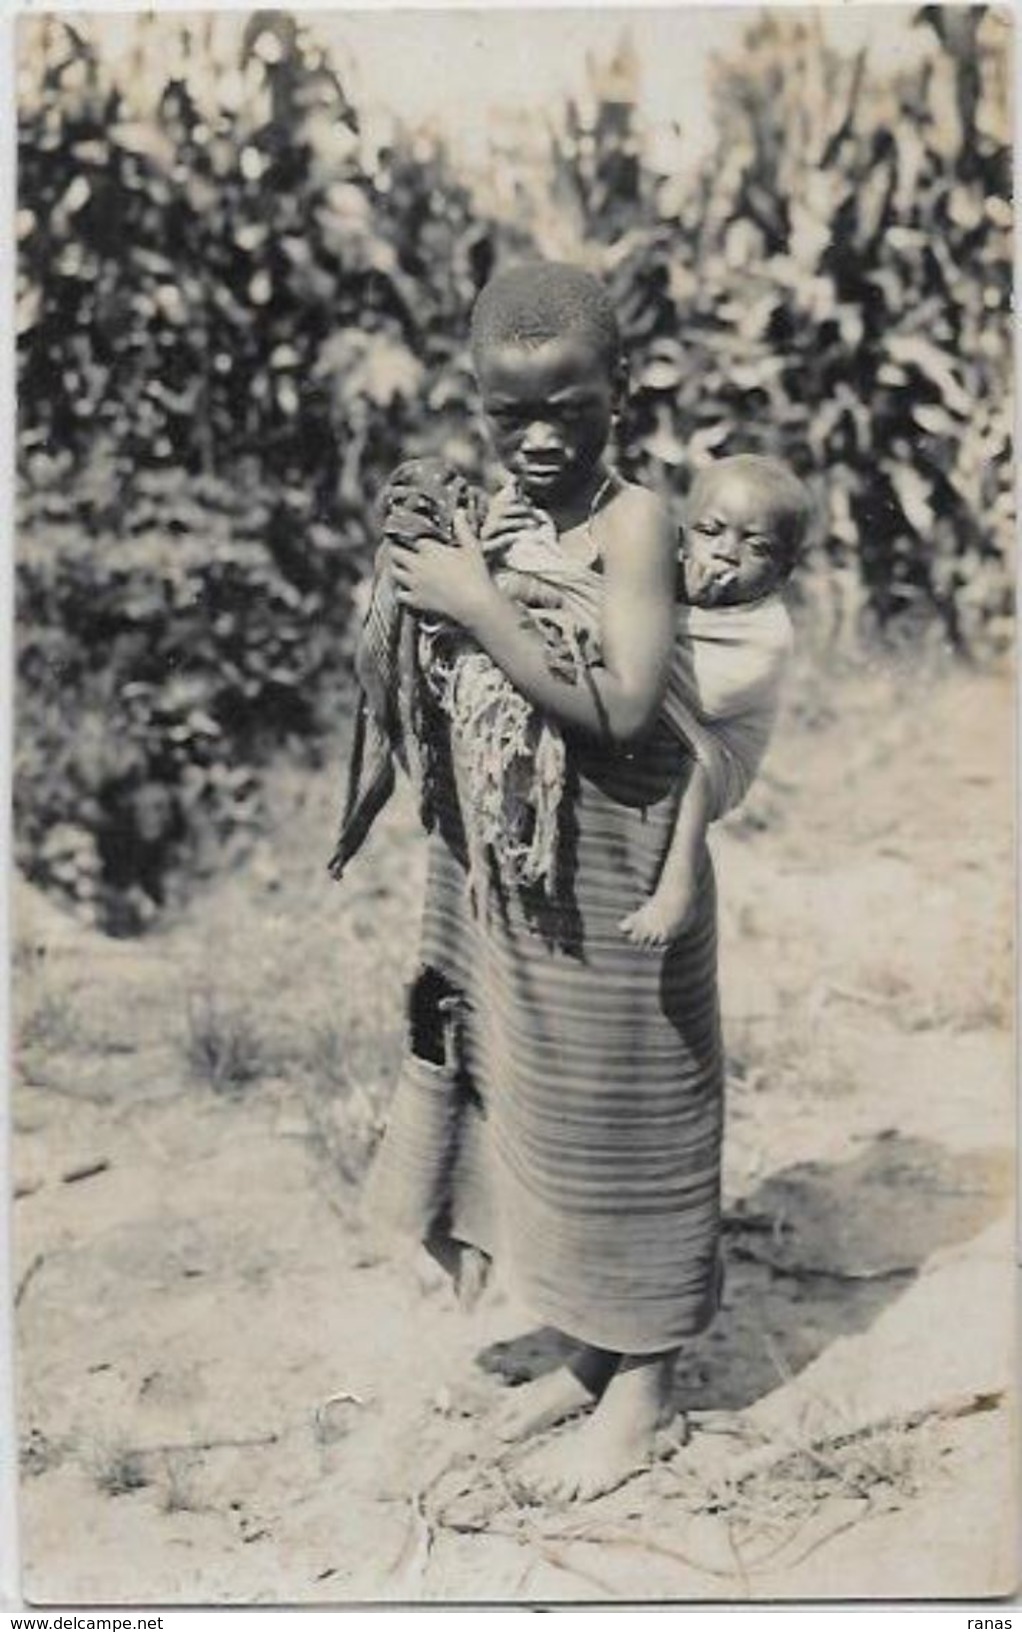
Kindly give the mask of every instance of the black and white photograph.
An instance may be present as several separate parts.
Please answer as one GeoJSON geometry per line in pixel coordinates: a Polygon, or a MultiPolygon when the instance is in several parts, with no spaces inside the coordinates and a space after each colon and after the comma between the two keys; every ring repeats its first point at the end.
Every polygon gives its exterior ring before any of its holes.
{"type": "Polygon", "coordinates": [[[15,334],[10,1149],[20,1591],[28,1605],[264,1607],[867,1604],[1006,1599],[1020,1582],[1016,1376],[1013,12],[996,6],[806,5],[22,11],[16,27],[15,334]]]}

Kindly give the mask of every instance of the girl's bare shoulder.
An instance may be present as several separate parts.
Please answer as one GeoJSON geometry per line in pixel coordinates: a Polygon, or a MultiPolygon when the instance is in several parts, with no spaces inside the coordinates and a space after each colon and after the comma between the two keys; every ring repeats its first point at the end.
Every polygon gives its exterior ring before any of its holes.
{"type": "Polygon", "coordinates": [[[638,541],[648,542],[651,548],[674,550],[677,527],[669,506],[663,497],[644,487],[623,481],[608,502],[599,518],[601,547],[605,550],[634,549],[638,541]]]}

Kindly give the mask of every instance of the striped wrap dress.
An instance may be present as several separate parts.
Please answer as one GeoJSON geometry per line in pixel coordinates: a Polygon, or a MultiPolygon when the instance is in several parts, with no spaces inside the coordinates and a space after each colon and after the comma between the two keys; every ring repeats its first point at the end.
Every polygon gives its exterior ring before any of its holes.
{"type": "MultiPolygon", "coordinates": [[[[665,951],[636,948],[618,924],[650,894],[669,845],[689,760],[665,722],[632,749],[569,738],[559,889],[553,900],[498,886],[470,892],[463,822],[452,774],[430,845],[418,963],[451,994],[454,1046],[438,1061],[408,1049],[367,1193],[367,1206],[376,1222],[423,1240],[446,1236],[484,1248],[534,1315],[577,1341],[628,1354],[652,1354],[674,1347],[712,1320],[718,1303],[723,1076],[717,988],[715,888],[707,858],[692,927],[665,951]]],[[[602,580],[595,566],[567,563],[575,612],[598,625],[602,580]]]]}

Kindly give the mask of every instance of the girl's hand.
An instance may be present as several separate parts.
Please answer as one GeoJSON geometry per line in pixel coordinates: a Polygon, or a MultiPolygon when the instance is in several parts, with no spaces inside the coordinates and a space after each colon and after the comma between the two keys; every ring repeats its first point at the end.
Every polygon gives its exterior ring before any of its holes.
{"type": "Polygon", "coordinates": [[[513,488],[507,487],[497,494],[490,504],[481,529],[481,537],[484,545],[507,534],[513,535],[529,524],[535,524],[536,509],[513,488]]]}
{"type": "Polygon", "coordinates": [[[552,528],[552,522],[546,514],[520,495],[512,488],[504,488],[492,502],[481,529],[481,539],[484,551],[488,557],[500,552],[525,533],[533,532],[540,527],[552,528]]]}
{"type": "Polygon", "coordinates": [[[395,544],[392,548],[392,565],[400,602],[413,611],[443,616],[470,629],[494,596],[499,595],[490,576],[480,543],[462,515],[456,514],[454,522],[457,547],[441,544],[428,538],[421,539],[413,546],[395,544]]]}

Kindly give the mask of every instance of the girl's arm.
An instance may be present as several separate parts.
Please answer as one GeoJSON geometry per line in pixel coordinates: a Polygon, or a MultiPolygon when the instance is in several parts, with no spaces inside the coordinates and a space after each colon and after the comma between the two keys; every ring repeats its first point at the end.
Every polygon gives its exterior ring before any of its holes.
{"type": "Polygon", "coordinates": [[[604,567],[603,664],[590,671],[591,685],[569,683],[550,672],[542,639],[521,625],[515,607],[493,583],[478,541],[460,518],[456,524],[460,548],[454,549],[426,541],[415,548],[394,548],[394,572],[402,602],[417,611],[439,614],[461,623],[524,696],[563,725],[624,743],[640,736],[654,724],[667,682],[675,631],[674,587],[675,533],[667,509],[652,493],[629,488],[604,512],[601,543],[604,567]]]}

